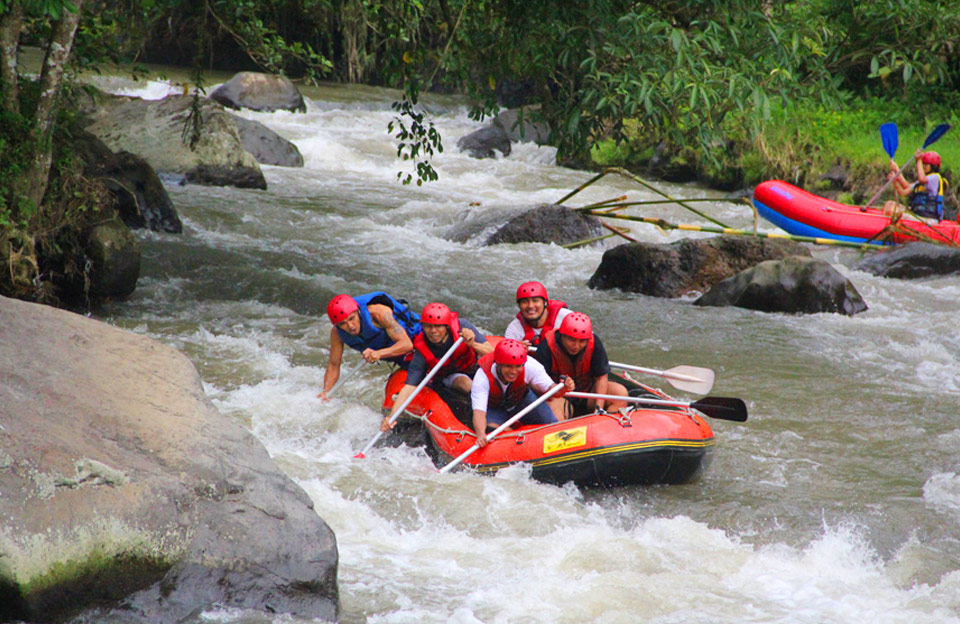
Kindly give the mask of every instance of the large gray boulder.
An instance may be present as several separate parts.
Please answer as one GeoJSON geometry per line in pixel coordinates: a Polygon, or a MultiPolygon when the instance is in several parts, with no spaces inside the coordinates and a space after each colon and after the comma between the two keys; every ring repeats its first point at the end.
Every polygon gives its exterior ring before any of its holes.
{"type": "Polygon", "coordinates": [[[715,285],[706,293],[693,303],[699,306],[733,306],[769,312],[806,313],[840,313],[852,316],[867,309],[867,305],[851,282],[825,261],[802,256],[792,256],[782,260],[772,260],[763,262],[715,285]]]}
{"type": "Polygon", "coordinates": [[[91,268],[89,272],[89,294],[100,298],[123,297],[127,296],[135,290],[140,271],[141,251],[139,242],[127,226],[119,220],[113,219],[99,224],[91,229],[85,247],[85,253],[90,260],[91,268]]]}
{"type": "Polygon", "coordinates": [[[0,594],[0,621],[175,622],[216,605],[292,615],[296,618],[334,620],[338,617],[337,548],[333,533],[315,511],[308,496],[276,467],[260,442],[235,421],[218,413],[204,394],[197,371],[184,355],[151,339],[60,310],[0,297],[0,594]]]}
{"type": "Polygon", "coordinates": [[[184,127],[191,112],[192,96],[171,96],[161,100],[151,100],[102,98],[102,104],[91,112],[95,121],[85,129],[97,136],[113,151],[125,151],[142,156],[158,173],[171,173],[185,175],[202,167],[233,171],[235,179],[244,180],[257,179],[251,186],[262,189],[267,186],[255,157],[244,148],[232,116],[220,105],[209,99],[200,100],[201,131],[199,140],[192,150],[184,140],[184,127]]]}
{"type": "Polygon", "coordinates": [[[569,207],[546,204],[527,211],[513,218],[491,235],[486,242],[487,245],[506,243],[538,242],[543,243],[567,244],[598,236],[603,232],[598,219],[570,210],[569,207]]]}
{"type": "Polygon", "coordinates": [[[74,136],[70,146],[84,163],[84,174],[88,177],[99,179],[114,196],[116,209],[121,219],[131,228],[143,228],[171,233],[182,233],[182,223],[169,196],[155,171],[143,158],[126,151],[114,153],[98,138],[89,132],[81,131],[74,136]]]}
{"type": "Polygon", "coordinates": [[[857,262],[854,268],[879,276],[906,279],[911,279],[960,273],[960,248],[921,242],[915,242],[876,252],[857,262]]]}
{"type": "Polygon", "coordinates": [[[295,85],[287,78],[283,76],[253,72],[241,72],[210,93],[210,98],[229,108],[236,109],[246,108],[251,110],[269,112],[284,110],[295,112],[306,112],[306,107],[304,99],[295,85]]]}
{"type": "Polygon", "coordinates": [[[728,236],[719,236],[705,239],[686,239],[669,244],[628,243],[606,251],[599,266],[589,281],[589,287],[596,289],[617,289],[661,297],[677,297],[692,292],[703,292],[711,286],[765,260],[785,258],[792,255],[810,255],[809,249],[800,244],[789,240],[728,236]]]}
{"type": "Polygon", "coordinates": [[[496,151],[500,152],[502,156],[508,156],[511,152],[511,142],[504,129],[496,125],[489,125],[459,138],[457,142],[457,147],[461,152],[465,152],[477,159],[492,158],[496,157],[496,151]]]}
{"type": "Polygon", "coordinates": [[[240,117],[231,114],[244,148],[254,156],[258,163],[286,167],[303,167],[304,163],[302,155],[294,144],[258,122],[240,117]]]}

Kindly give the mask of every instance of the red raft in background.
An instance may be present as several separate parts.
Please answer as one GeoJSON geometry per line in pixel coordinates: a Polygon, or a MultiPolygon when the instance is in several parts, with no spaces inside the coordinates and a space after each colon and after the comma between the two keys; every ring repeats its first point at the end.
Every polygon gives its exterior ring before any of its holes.
{"type": "MultiPolygon", "coordinates": [[[[714,447],[713,431],[702,415],[690,407],[637,404],[618,413],[587,415],[548,425],[522,425],[504,433],[465,459],[463,465],[485,474],[492,474],[509,465],[520,462],[531,465],[533,478],[546,483],[609,487],[625,485],[680,484],[695,481],[709,465],[714,447]]],[[[429,454],[439,468],[471,448],[477,441],[470,422],[472,415],[468,398],[442,388],[439,393],[428,386],[416,396],[398,422],[420,420],[425,427],[429,454]]],[[[390,414],[394,406],[393,398],[406,380],[406,370],[397,370],[388,378],[383,405],[384,414],[390,414]]],[[[670,398],[656,389],[611,375],[626,385],[632,396],[661,400],[670,398]]]]}
{"type": "Polygon", "coordinates": [[[960,226],[959,222],[944,220],[934,226],[907,214],[895,221],[880,208],[865,208],[844,204],[818,196],[780,180],[769,180],[757,186],[753,194],[753,203],[761,216],[790,234],[860,243],[882,244],[911,242],[921,240],[928,242],[953,245],[960,244],[960,226]]]}

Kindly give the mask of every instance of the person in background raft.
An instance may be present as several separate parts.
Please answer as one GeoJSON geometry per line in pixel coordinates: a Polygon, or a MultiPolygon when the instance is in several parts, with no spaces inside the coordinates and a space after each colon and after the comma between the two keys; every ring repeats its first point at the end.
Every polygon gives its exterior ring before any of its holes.
{"type": "MultiPolygon", "coordinates": [[[[488,443],[486,435],[488,427],[496,428],[537,399],[535,392],[541,394],[549,390],[554,384],[540,363],[527,357],[527,345],[513,339],[503,339],[496,346],[493,352],[479,359],[479,368],[474,377],[471,392],[471,401],[473,412],[473,423],[477,438],[477,445],[482,448],[488,443]]],[[[548,424],[558,421],[546,403],[542,403],[519,420],[519,424],[548,424]]],[[[564,381],[567,391],[574,390],[574,381],[569,378],[564,381]]]]}
{"type": "MultiPolygon", "coordinates": [[[[909,210],[918,216],[933,219],[939,221],[943,220],[943,203],[945,187],[945,181],[940,173],[941,157],[937,152],[923,152],[919,150],[915,153],[917,170],[917,183],[910,184],[901,173],[892,181],[897,195],[908,197],[909,210]]],[[[895,161],[890,160],[891,176],[896,175],[898,168],[895,161]]]]}
{"type": "Polygon", "coordinates": [[[419,317],[408,308],[405,301],[395,299],[383,292],[379,291],[353,297],[343,294],[335,296],[328,304],[327,313],[334,327],[331,331],[330,357],[324,377],[322,390],[318,397],[323,400],[339,378],[344,345],[360,352],[366,362],[373,363],[383,360],[405,367],[405,358],[413,349],[412,338],[421,332],[419,317]]]}
{"type": "MultiPolygon", "coordinates": [[[[577,391],[628,396],[627,388],[619,383],[608,380],[610,365],[605,349],[600,339],[593,332],[591,319],[583,313],[573,312],[565,317],[557,330],[546,330],[534,356],[543,366],[556,384],[564,377],[573,378],[577,391]]],[[[573,399],[554,396],[547,402],[557,419],[561,420],[590,413],[597,409],[613,411],[627,406],[625,401],[608,401],[604,399],[573,399]]]]}
{"type": "MultiPolygon", "coordinates": [[[[422,332],[413,339],[413,356],[407,368],[407,378],[403,387],[394,399],[394,404],[399,405],[404,402],[445,354],[459,337],[463,337],[463,341],[434,376],[431,383],[439,380],[445,386],[469,395],[472,385],[472,378],[478,368],[478,357],[493,352],[494,348],[486,339],[469,321],[459,319],[458,315],[442,303],[429,303],[420,316],[422,332]]],[[[388,414],[381,423],[381,431],[388,432],[397,421],[391,422],[388,414]]]]}
{"type": "Polygon", "coordinates": [[[540,340],[541,333],[545,328],[556,329],[565,316],[571,312],[566,303],[562,301],[549,299],[544,285],[540,282],[532,281],[521,284],[517,291],[516,298],[519,312],[505,330],[504,337],[521,341],[528,345],[536,345],[540,340]]]}

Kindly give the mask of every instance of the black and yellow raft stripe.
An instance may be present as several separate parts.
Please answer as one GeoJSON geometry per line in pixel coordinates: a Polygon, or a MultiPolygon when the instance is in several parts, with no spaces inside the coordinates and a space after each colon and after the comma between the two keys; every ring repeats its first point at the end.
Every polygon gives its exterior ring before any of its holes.
{"type": "Polygon", "coordinates": [[[655,440],[595,448],[582,451],[552,456],[534,460],[519,460],[512,462],[503,462],[494,464],[476,465],[469,466],[479,472],[494,472],[500,469],[521,461],[529,464],[536,468],[561,463],[572,462],[614,454],[640,450],[660,449],[669,450],[707,449],[715,444],[713,437],[703,440],[687,440],[677,439],[655,440]]]}

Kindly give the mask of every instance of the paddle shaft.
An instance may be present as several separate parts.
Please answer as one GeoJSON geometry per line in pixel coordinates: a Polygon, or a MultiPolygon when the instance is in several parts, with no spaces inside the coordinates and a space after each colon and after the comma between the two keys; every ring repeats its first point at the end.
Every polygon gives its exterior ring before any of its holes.
{"type": "Polygon", "coordinates": [[[339,377],[337,381],[331,389],[326,393],[326,397],[329,398],[331,394],[341,387],[346,381],[350,377],[354,374],[360,369],[364,362],[360,362],[353,368],[347,370],[344,374],[339,377]]]}
{"type": "MultiPolygon", "coordinates": [[[[407,398],[399,407],[395,408],[389,419],[389,423],[392,424],[434,376],[452,355],[457,348],[464,340],[461,335],[453,344],[407,398]]],[[[380,430],[374,437],[355,457],[362,458],[373,446],[377,442],[384,432],[380,430]]]]}
{"type": "Polygon", "coordinates": [[[688,407],[693,405],[694,402],[673,400],[649,399],[641,397],[621,396],[617,395],[582,392],[573,391],[565,393],[565,397],[602,399],[609,400],[661,405],[676,406],[683,406],[688,407]]]}
{"type": "Polygon", "coordinates": [[[624,397],[615,395],[579,392],[568,392],[564,396],[580,398],[600,398],[610,400],[618,400],[646,404],[688,407],[699,411],[711,417],[739,422],[745,422],[748,418],[745,404],[741,399],[721,397],[706,397],[694,402],[687,402],[671,400],[649,399],[641,397],[624,397]]]}
{"type": "MultiPolygon", "coordinates": [[[[558,383],[552,387],[546,392],[529,405],[520,411],[498,427],[488,436],[488,441],[492,441],[496,435],[512,425],[564,387],[565,383],[558,383]]],[[[480,448],[476,443],[466,451],[439,470],[438,472],[443,473],[449,472],[453,468],[480,448]]]]}

